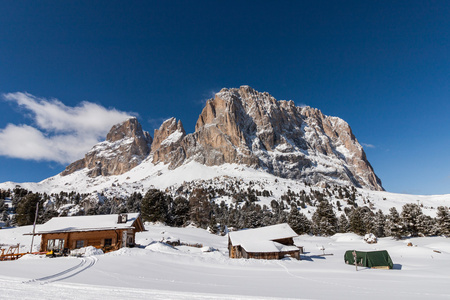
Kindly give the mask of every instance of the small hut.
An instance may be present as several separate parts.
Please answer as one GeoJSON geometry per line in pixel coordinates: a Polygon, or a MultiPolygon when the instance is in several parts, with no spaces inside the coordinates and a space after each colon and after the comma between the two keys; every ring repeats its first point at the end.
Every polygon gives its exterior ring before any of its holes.
{"type": "Polygon", "coordinates": [[[345,252],[344,257],[345,262],[348,264],[355,265],[355,255],[356,257],[356,264],[359,266],[378,269],[393,269],[393,263],[391,258],[389,254],[386,250],[372,251],[361,251],[349,250],[345,252]]]}
{"type": "MultiPolygon", "coordinates": [[[[145,230],[144,226],[139,213],[131,213],[127,214],[96,215],[88,216],[55,217],[44,224],[38,226],[35,235],[42,235],[41,242],[40,251],[49,251],[60,252],[89,246],[93,246],[105,251],[114,250],[123,247],[133,247],[135,244],[135,233],[140,232],[145,230]]],[[[32,235],[32,233],[27,233],[27,235],[32,235]]]]}
{"type": "Polygon", "coordinates": [[[280,259],[289,256],[300,260],[300,248],[295,245],[293,239],[294,237],[298,236],[287,223],[280,224],[253,229],[248,229],[228,233],[228,238],[229,258],[244,258],[267,259],[280,259]]]}

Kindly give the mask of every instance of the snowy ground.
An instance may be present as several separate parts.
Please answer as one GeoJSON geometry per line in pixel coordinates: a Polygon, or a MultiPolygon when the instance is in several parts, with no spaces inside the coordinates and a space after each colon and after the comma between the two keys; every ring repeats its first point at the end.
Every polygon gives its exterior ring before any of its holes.
{"type": "MultiPolygon", "coordinates": [[[[380,239],[378,243],[370,245],[363,242],[361,237],[351,234],[339,234],[329,238],[308,236],[298,236],[296,243],[306,248],[301,261],[289,260],[276,261],[229,259],[226,247],[227,239],[196,228],[173,228],[160,225],[148,225],[148,232],[138,233],[137,240],[143,248],[124,249],[106,254],[79,258],[51,258],[26,256],[16,261],[0,262],[0,299],[96,299],[100,297],[115,299],[123,298],[132,299],[261,299],[266,298],[339,299],[383,299],[450,299],[450,240],[442,237],[418,238],[396,241],[389,238],[380,239]],[[362,250],[388,249],[394,263],[394,270],[377,270],[360,268],[356,272],[354,266],[346,265],[343,260],[344,251],[353,249],[362,250]],[[159,242],[163,239],[174,238],[187,243],[200,243],[218,250],[211,252],[202,252],[202,249],[184,246],[173,248],[159,242]],[[323,256],[322,246],[329,255],[323,256]],[[414,246],[408,247],[410,241],[414,246]]],[[[0,244],[21,244],[23,250],[29,250],[31,238],[21,234],[30,231],[29,227],[0,230],[0,244]]],[[[41,242],[38,237],[35,241],[36,246],[41,242]]]]}

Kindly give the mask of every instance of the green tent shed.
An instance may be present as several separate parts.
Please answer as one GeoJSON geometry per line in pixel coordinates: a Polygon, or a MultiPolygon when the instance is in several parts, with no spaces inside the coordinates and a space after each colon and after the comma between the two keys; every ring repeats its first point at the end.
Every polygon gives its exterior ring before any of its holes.
{"type": "Polygon", "coordinates": [[[355,264],[353,252],[356,252],[357,265],[360,266],[372,268],[386,268],[393,269],[393,263],[389,254],[386,250],[374,251],[367,251],[369,252],[363,251],[349,250],[345,252],[344,259],[347,264],[355,264]]]}

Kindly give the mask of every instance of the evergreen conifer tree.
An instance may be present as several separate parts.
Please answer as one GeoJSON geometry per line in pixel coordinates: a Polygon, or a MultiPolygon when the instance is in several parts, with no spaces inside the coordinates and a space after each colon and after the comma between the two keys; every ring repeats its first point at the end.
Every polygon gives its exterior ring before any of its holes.
{"type": "Polygon", "coordinates": [[[368,233],[374,233],[375,231],[375,216],[373,212],[367,207],[366,206],[362,208],[362,209],[364,213],[363,215],[363,219],[365,231],[366,235],[368,233]]]}
{"type": "Polygon", "coordinates": [[[311,223],[304,214],[299,212],[297,206],[292,204],[290,212],[288,216],[288,223],[291,228],[298,234],[300,235],[305,233],[309,233],[311,229],[311,223]]]}
{"type": "Polygon", "coordinates": [[[190,216],[190,220],[202,228],[206,228],[210,222],[210,218],[212,213],[212,208],[206,189],[201,188],[194,189],[189,198],[189,202],[190,210],[189,214],[190,216]]]}
{"type": "Polygon", "coordinates": [[[401,221],[403,226],[402,235],[406,235],[416,237],[417,237],[419,232],[418,227],[422,226],[417,223],[421,220],[420,216],[424,215],[423,214],[419,205],[411,203],[407,204],[403,205],[401,215],[400,214],[401,221]]]}
{"type": "Polygon", "coordinates": [[[391,207],[389,211],[390,212],[387,218],[385,225],[385,232],[386,236],[391,236],[397,239],[400,239],[402,235],[402,227],[399,213],[398,212],[395,207],[391,207]]]}
{"type": "Polygon", "coordinates": [[[436,222],[436,226],[438,233],[447,237],[450,237],[450,216],[449,207],[439,206],[437,209],[436,222]]]}
{"type": "Polygon", "coordinates": [[[169,220],[168,211],[168,202],[165,195],[162,191],[155,189],[150,189],[146,194],[142,200],[141,209],[141,213],[143,221],[157,222],[161,222],[165,223],[169,220]]]}
{"type": "Polygon", "coordinates": [[[317,208],[312,217],[313,226],[313,230],[314,234],[319,235],[334,235],[337,231],[338,220],[333,210],[332,204],[325,200],[320,202],[317,208]]]}
{"type": "Polygon", "coordinates": [[[212,215],[210,219],[210,222],[208,227],[210,232],[213,234],[217,234],[219,232],[219,228],[218,228],[216,219],[214,215],[212,215]]]}
{"type": "Polygon", "coordinates": [[[338,221],[338,232],[340,233],[344,233],[348,232],[350,227],[349,228],[349,223],[347,217],[346,218],[345,214],[341,214],[338,221]]]}
{"type": "Polygon", "coordinates": [[[358,207],[352,211],[350,215],[349,222],[350,231],[351,231],[359,235],[364,235],[366,232],[365,226],[363,218],[363,214],[362,210],[358,207]]]}
{"type": "Polygon", "coordinates": [[[385,237],[385,230],[386,218],[380,208],[375,215],[374,224],[374,234],[378,237],[385,237]]]}
{"type": "Polygon", "coordinates": [[[173,225],[178,227],[187,224],[187,223],[189,219],[189,212],[190,208],[189,205],[189,201],[185,198],[181,196],[179,196],[174,200],[173,205],[171,210],[172,222],[173,220],[173,225]]]}
{"type": "Polygon", "coordinates": [[[418,216],[417,225],[418,236],[429,236],[437,234],[434,232],[435,226],[435,220],[429,216],[422,214],[418,216]]]}
{"type": "Polygon", "coordinates": [[[39,203],[39,213],[43,213],[42,208],[41,198],[39,194],[35,193],[29,193],[21,199],[17,206],[16,214],[16,221],[18,226],[30,225],[34,223],[35,216],[36,212],[36,204],[39,203]]]}
{"type": "Polygon", "coordinates": [[[256,228],[261,227],[261,219],[257,212],[254,210],[246,210],[242,211],[245,212],[245,216],[244,227],[247,228],[256,228]]]}

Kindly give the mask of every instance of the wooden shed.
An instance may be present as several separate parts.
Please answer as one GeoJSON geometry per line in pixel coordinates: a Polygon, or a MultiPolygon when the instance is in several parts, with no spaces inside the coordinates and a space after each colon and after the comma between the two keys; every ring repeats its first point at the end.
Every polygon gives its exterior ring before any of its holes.
{"type": "Polygon", "coordinates": [[[41,242],[40,251],[53,251],[58,252],[80,248],[88,246],[92,246],[105,251],[115,250],[124,247],[133,247],[135,244],[135,234],[145,230],[144,226],[139,213],[131,213],[127,214],[98,215],[88,216],[56,217],[37,227],[35,235],[42,235],[41,242]]]}
{"type": "Polygon", "coordinates": [[[229,233],[228,238],[229,258],[244,258],[267,259],[280,259],[289,256],[300,260],[300,248],[295,245],[293,239],[294,237],[298,236],[287,223],[285,223],[253,229],[248,229],[229,233]]]}

